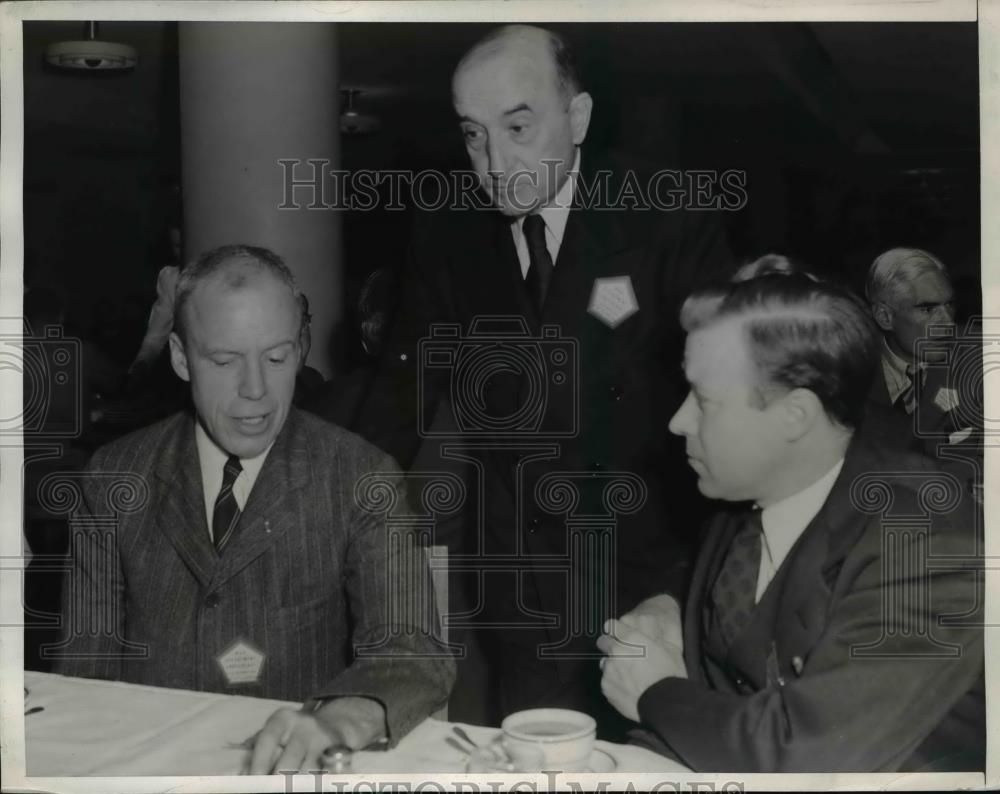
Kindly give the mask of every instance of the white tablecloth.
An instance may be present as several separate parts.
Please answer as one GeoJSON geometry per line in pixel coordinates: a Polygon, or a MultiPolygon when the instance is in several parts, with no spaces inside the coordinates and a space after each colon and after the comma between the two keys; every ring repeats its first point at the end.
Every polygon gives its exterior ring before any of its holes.
{"type": "MultiPolygon", "coordinates": [[[[276,708],[299,705],[262,699],[150,687],[26,672],[25,685],[30,691],[26,708],[41,706],[44,710],[24,717],[28,776],[205,775],[238,775],[248,752],[228,745],[241,742],[256,731],[276,708]]],[[[466,756],[445,741],[454,724],[428,718],[389,752],[357,752],[352,760],[354,773],[464,773],[466,756]]],[[[685,768],[646,749],[598,741],[597,746],[615,760],[618,772],[684,772],[685,768]]],[[[498,729],[462,725],[478,743],[487,743],[498,733],[498,729]]]]}

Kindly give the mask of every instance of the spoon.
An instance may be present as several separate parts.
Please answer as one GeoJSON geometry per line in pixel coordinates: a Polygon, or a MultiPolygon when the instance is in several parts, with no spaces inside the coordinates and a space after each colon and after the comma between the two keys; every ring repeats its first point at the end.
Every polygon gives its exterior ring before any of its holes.
{"type": "Polygon", "coordinates": [[[453,728],[454,733],[462,739],[470,744],[473,748],[479,748],[479,745],[469,737],[469,735],[459,726],[455,725],[453,728]]]}

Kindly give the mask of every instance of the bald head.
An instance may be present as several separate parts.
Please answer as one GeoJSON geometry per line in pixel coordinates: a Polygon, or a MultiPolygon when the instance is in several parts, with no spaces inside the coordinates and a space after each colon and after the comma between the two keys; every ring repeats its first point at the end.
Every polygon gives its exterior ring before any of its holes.
{"type": "Polygon", "coordinates": [[[544,29],[515,24],[498,29],[476,44],[463,58],[454,72],[452,87],[453,100],[467,151],[485,192],[504,214],[516,218],[551,204],[564,184],[589,126],[592,103],[589,93],[581,92],[568,49],[560,37],[544,29]]]}
{"type": "Polygon", "coordinates": [[[549,30],[527,25],[516,24],[501,27],[492,31],[473,46],[462,58],[455,70],[455,78],[467,66],[476,65],[499,56],[508,56],[529,62],[555,83],[556,88],[567,103],[580,92],[580,79],[572,53],[561,36],[549,30]]]}

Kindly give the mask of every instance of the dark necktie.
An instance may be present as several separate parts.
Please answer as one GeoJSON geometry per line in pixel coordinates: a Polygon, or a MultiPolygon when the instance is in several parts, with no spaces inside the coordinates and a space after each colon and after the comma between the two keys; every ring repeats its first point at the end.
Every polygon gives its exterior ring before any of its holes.
{"type": "Polygon", "coordinates": [[[533,300],[540,313],[544,305],[549,284],[554,267],[553,262],[546,245],[545,232],[545,222],[539,214],[525,216],[523,223],[523,232],[528,249],[530,265],[526,277],[526,284],[533,300]]]}
{"type": "Polygon", "coordinates": [[[216,500],[213,513],[213,539],[217,550],[221,553],[237,524],[240,516],[240,510],[233,491],[233,486],[242,469],[238,456],[230,455],[224,466],[222,487],[216,500]]]}
{"type": "Polygon", "coordinates": [[[912,415],[916,406],[916,396],[915,381],[918,376],[918,371],[913,364],[908,364],[905,371],[907,382],[907,386],[896,399],[895,406],[907,415],[912,415]]]}
{"type": "Polygon", "coordinates": [[[736,533],[712,590],[712,599],[726,646],[731,645],[733,641],[747,626],[754,608],[761,555],[762,539],[761,510],[753,510],[745,519],[743,527],[736,533]]]}

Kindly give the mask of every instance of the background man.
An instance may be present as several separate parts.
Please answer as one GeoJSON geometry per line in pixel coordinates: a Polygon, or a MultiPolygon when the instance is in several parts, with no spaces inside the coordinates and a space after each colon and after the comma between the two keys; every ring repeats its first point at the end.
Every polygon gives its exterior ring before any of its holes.
{"type": "Polygon", "coordinates": [[[848,294],[802,275],[771,275],[697,294],[684,303],[681,322],[688,333],[684,369],[692,389],[669,428],[684,438],[700,491],[708,497],[754,505],[722,512],[711,521],[696,565],[682,625],[676,604],[661,596],[609,625],[598,645],[605,651],[603,689],[613,706],[646,728],[640,739],[699,771],[810,771],[977,770],[985,764],[982,616],[974,613],[983,600],[973,572],[929,567],[928,557],[973,557],[979,549],[976,523],[957,484],[936,474],[920,460],[875,450],[856,432],[877,360],[877,338],[862,304],[848,294]],[[930,481],[938,481],[950,495],[933,510],[918,490],[930,481]],[[910,516],[905,529],[882,525],[888,517],[910,516]]]}
{"type": "Polygon", "coordinates": [[[419,444],[418,415],[433,416],[443,395],[451,393],[450,411],[480,427],[475,457],[484,492],[472,501],[484,512],[466,538],[472,553],[518,559],[480,576],[486,599],[472,606],[483,626],[493,626],[502,713],[543,704],[587,709],[598,716],[604,736],[613,736],[616,716],[600,695],[594,642],[604,619],[665,588],[680,593],[688,574],[690,517],[683,482],[690,474],[671,462],[668,434],[657,431],[663,411],[680,403],[681,385],[662,361],[679,360],[680,338],[675,312],[698,278],[730,266],[722,234],[705,212],[629,210],[636,202],[616,201],[628,180],[645,187],[647,174],[621,158],[583,148],[594,102],[581,85],[566,43],[547,30],[519,25],[499,29],[474,46],[459,63],[452,82],[453,101],[470,161],[494,210],[454,208],[417,218],[400,305],[379,369],[356,426],[408,468],[419,444]],[[647,483],[644,505],[632,515],[620,516],[606,559],[572,573],[552,569],[554,560],[568,560],[566,517],[545,511],[535,488],[547,473],[570,472],[581,492],[579,511],[601,514],[607,474],[632,471],[647,483]],[[454,378],[454,368],[422,367],[417,343],[439,322],[457,323],[456,355],[480,356],[482,380],[454,378]],[[477,347],[473,322],[478,316],[513,320],[487,348],[477,347]],[[540,351],[541,383],[533,382],[521,356],[528,348],[540,351]],[[665,477],[680,484],[669,496],[653,484],[665,477]],[[490,433],[507,448],[482,441],[490,433]]]}
{"type": "Polygon", "coordinates": [[[961,363],[943,353],[950,348],[953,353],[972,354],[976,352],[971,345],[955,346],[954,293],[945,265],[929,252],[911,248],[894,248],[878,256],[871,265],[865,287],[872,314],[882,333],[881,364],[870,395],[872,419],[870,429],[882,442],[922,452],[937,459],[940,443],[974,443],[980,438],[981,412],[981,357],[969,354],[961,363]],[[918,360],[919,342],[933,343],[936,338],[941,341],[925,348],[922,360],[918,360]]]}
{"type": "MultiPolygon", "coordinates": [[[[250,771],[314,769],[324,748],[335,741],[359,748],[384,735],[394,743],[446,699],[453,677],[453,661],[432,655],[440,651],[430,635],[434,614],[405,633],[390,629],[390,621],[408,622],[388,609],[388,581],[430,582],[421,572],[403,572],[404,559],[391,552],[383,520],[360,509],[353,492],[366,472],[394,472],[394,463],[361,439],[291,407],[295,378],[301,363],[303,304],[285,263],[269,250],[230,245],[206,253],[180,276],[170,346],[173,369],[190,385],[196,416],[183,412],[98,450],[83,479],[83,502],[73,519],[76,552],[64,608],[69,631],[56,669],[65,674],[307,702],[302,711],[278,710],[258,734],[250,771]],[[107,513],[107,502],[124,477],[147,484],[149,497],[120,515],[113,536],[92,533],[93,519],[107,513]],[[355,647],[382,642],[379,657],[355,655],[355,647]],[[94,617],[111,623],[113,633],[78,624],[94,617]]],[[[412,591],[407,604],[430,602],[412,591]]]]}

